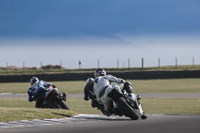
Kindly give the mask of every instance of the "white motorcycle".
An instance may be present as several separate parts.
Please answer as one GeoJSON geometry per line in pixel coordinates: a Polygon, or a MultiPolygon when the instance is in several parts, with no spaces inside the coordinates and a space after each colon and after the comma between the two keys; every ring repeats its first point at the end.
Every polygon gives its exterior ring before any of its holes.
{"type": "MultiPolygon", "coordinates": [[[[118,89],[114,88],[113,88],[111,92],[106,96],[110,97],[108,98],[113,100],[113,109],[112,109],[114,114],[117,115],[121,116],[124,115],[127,117],[131,118],[132,120],[136,120],[140,118],[145,119],[147,118],[145,114],[144,116],[143,110],[141,109],[140,96],[135,94],[134,95],[134,96],[129,95],[125,90],[119,91],[118,89]]],[[[123,84],[121,84],[120,83],[119,88],[123,88],[123,84]]]]}

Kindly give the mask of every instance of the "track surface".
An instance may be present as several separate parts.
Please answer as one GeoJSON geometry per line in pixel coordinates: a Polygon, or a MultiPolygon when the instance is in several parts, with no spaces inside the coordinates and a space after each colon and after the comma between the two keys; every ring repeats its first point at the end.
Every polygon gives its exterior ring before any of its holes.
{"type": "Polygon", "coordinates": [[[17,124],[13,122],[13,126],[9,126],[2,128],[0,128],[0,133],[53,133],[57,132],[58,133],[68,132],[69,133],[103,133],[134,133],[132,132],[139,133],[175,133],[199,133],[200,129],[199,122],[200,124],[200,115],[148,115],[148,119],[144,120],[139,119],[139,120],[134,121],[129,119],[130,118],[122,117],[114,117],[116,116],[107,117],[100,115],[84,115],[82,114],[72,118],[58,119],[53,120],[51,119],[43,121],[35,120],[26,122],[24,121],[20,122],[17,124]]]}
{"type": "MultiPolygon", "coordinates": [[[[0,122],[0,133],[56,133],[54,132],[61,133],[65,132],[74,133],[105,133],[161,133],[200,133],[200,128],[199,124],[200,122],[200,115],[157,115],[147,114],[148,118],[145,120],[141,120],[141,119],[134,121],[126,117],[118,117],[114,116],[108,117],[101,115],[91,115],[81,114],[77,116],[69,118],[61,119],[56,119],[34,120],[30,121],[26,120],[20,121],[16,121],[5,123],[0,122]]],[[[181,93],[171,94],[159,93],[153,94],[139,94],[143,97],[166,97],[170,98],[185,97],[200,97],[200,93],[181,93]]],[[[27,98],[27,94],[0,94],[0,98],[27,98]]],[[[67,98],[83,98],[83,94],[68,94],[67,98]]]]}

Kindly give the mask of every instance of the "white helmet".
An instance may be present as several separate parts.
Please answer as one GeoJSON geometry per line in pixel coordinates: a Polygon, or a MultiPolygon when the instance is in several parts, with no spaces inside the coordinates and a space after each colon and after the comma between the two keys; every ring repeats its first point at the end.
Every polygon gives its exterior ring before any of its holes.
{"type": "Polygon", "coordinates": [[[86,80],[86,84],[91,83],[89,82],[94,82],[94,79],[93,78],[89,78],[86,80]]]}
{"type": "Polygon", "coordinates": [[[33,77],[30,79],[30,83],[32,87],[33,87],[38,84],[39,80],[37,77],[33,77]]]}
{"type": "Polygon", "coordinates": [[[99,76],[106,76],[106,71],[103,69],[99,69],[95,71],[97,72],[94,73],[94,76],[95,78],[99,76]]]}

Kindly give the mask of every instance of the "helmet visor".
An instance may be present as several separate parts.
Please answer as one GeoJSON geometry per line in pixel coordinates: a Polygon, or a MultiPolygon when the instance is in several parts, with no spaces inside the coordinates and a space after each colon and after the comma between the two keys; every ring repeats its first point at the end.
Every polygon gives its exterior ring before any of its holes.
{"type": "Polygon", "coordinates": [[[34,78],[31,82],[31,86],[35,83],[36,83],[37,80],[35,79],[34,78]]]}

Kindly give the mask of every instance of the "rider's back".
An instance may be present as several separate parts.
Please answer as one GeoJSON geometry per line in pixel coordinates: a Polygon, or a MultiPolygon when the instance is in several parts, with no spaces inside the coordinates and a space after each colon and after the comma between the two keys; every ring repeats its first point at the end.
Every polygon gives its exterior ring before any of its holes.
{"type": "Polygon", "coordinates": [[[121,78],[117,78],[111,75],[108,75],[104,76],[99,76],[95,79],[94,88],[95,90],[100,91],[103,87],[111,85],[110,83],[113,82],[118,83],[122,83],[122,79],[121,78]]]}
{"type": "Polygon", "coordinates": [[[109,85],[110,83],[109,84],[109,79],[105,76],[100,76],[95,79],[94,88],[95,90],[99,91],[104,87],[109,85]]]}

